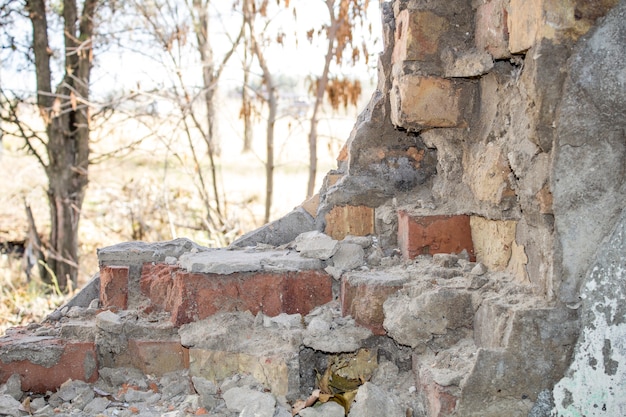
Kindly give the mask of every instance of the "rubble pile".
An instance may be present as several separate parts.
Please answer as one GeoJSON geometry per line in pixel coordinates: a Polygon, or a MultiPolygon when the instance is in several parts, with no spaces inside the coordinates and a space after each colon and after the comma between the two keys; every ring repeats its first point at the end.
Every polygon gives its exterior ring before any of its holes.
{"type": "Polygon", "coordinates": [[[71,302],[49,316],[44,323],[13,329],[0,341],[0,376],[8,376],[4,398],[12,415],[54,415],[155,416],[159,415],[266,416],[418,416],[464,406],[468,416],[482,411],[482,405],[472,403],[478,391],[485,399],[509,408],[512,416],[527,413],[540,393],[564,367],[576,334],[575,317],[552,307],[505,273],[491,273],[480,263],[471,262],[471,253],[422,255],[406,261],[394,250],[387,256],[372,237],[347,237],[339,242],[320,232],[307,232],[282,247],[206,249],[184,239],[154,244],[127,243],[99,250],[102,273],[71,302]],[[535,325],[547,315],[558,315],[565,327],[552,334],[539,334],[535,325]],[[523,382],[489,374],[493,361],[527,374],[523,382]],[[529,369],[516,358],[522,353],[540,356],[546,364],[546,369],[529,369]],[[321,278],[315,286],[283,284],[300,280],[294,273],[306,270],[321,278]],[[199,308],[208,287],[213,300],[221,300],[218,312],[199,308]],[[181,281],[194,282],[197,300],[187,292],[176,291],[181,281]],[[255,297],[240,292],[249,282],[255,283],[255,297]],[[552,343],[533,346],[537,339],[549,337],[552,343]],[[494,388],[502,383],[508,384],[504,394],[494,388]],[[320,300],[313,308],[301,300],[320,300]],[[294,300],[285,304],[274,304],[274,299],[294,300]],[[269,279],[272,286],[261,285],[269,279]]]}

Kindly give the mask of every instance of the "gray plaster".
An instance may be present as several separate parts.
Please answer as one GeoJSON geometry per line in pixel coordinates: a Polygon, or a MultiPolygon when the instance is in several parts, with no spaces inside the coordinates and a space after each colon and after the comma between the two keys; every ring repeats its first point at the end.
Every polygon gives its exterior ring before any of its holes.
{"type": "Polygon", "coordinates": [[[275,246],[280,246],[288,243],[292,241],[300,234],[315,229],[315,220],[311,215],[301,208],[297,208],[281,218],[243,235],[234,241],[230,247],[238,247],[255,246],[260,243],[275,246]]]}

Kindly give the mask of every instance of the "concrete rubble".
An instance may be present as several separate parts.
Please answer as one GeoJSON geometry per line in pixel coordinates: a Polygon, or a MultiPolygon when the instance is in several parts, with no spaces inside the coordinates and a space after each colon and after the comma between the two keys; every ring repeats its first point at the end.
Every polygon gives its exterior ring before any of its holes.
{"type": "Polygon", "coordinates": [[[158,416],[443,417],[564,417],[624,414],[626,408],[624,299],[624,202],[626,198],[626,130],[623,58],[626,54],[625,1],[525,2],[521,0],[439,1],[397,0],[381,3],[384,50],[379,57],[378,88],[359,117],[334,169],[327,174],[319,194],[282,218],[240,238],[228,248],[204,248],[186,239],[155,243],[129,242],[98,250],[100,270],[81,293],[42,322],[9,330],[0,341],[0,416],[158,416]]]}
{"type": "MultiPolygon", "coordinates": [[[[353,270],[344,272],[338,295],[303,314],[282,312],[276,316],[234,308],[179,325],[173,322],[169,313],[134,295],[142,310],[98,306],[102,296],[83,305],[61,310],[60,318],[9,332],[0,346],[0,359],[6,364],[16,364],[15,372],[24,361],[59,372],[67,348],[56,342],[57,350],[35,349],[41,341],[86,342],[91,348],[83,351],[81,371],[59,385],[42,387],[23,374],[21,379],[15,374],[1,387],[7,407],[17,404],[34,415],[111,416],[199,415],[226,416],[291,415],[293,406],[320,389],[320,375],[334,363],[342,363],[332,374],[331,380],[349,381],[354,403],[347,408],[340,400],[346,386],[327,385],[329,396],[337,399],[301,409],[300,416],[371,415],[403,416],[423,410],[425,401],[420,385],[434,384],[461,405],[465,391],[491,390],[494,382],[484,378],[481,360],[484,349],[494,349],[502,363],[518,367],[519,346],[507,339],[532,337],[532,330],[514,327],[525,306],[543,306],[548,315],[556,311],[506,276],[482,270],[483,285],[474,285],[476,264],[464,254],[421,255],[413,260],[387,259],[385,268],[355,262],[353,270]],[[489,332],[493,328],[500,329],[507,338],[495,341],[489,332]],[[89,361],[97,363],[97,376],[87,377],[89,361]],[[368,355],[369,368],[355,365],[360,355],[368,355]],[[504,292],[509,294],[505,301],[497,296],[504,292]]],[[[223,259],[236,260],[227,271],[213,259],[221,251],[200,249],[180,254],[175,263],[163,264],[210,277],[220,272],[224,277],[252,271],[291,274],[293,262],[281,269],[267,259],[286,258],[285,250],[225,250],[223,259]]],[[[377,250],[369,241],[350,238],[331,244],[359,249],[358,253],[377,250]]],[[[552,367],[560,363],[553,353],[542,353],[543,346],[523,346],[526,354],[542,355],[552,367]]],[[[509,390],[533,398],[535,387],[508,380],[509,390]]],[[[137,246],[133,253],[142,260],[152,248],[137,246]]],[[[305,266],[312,259],[295,251],[287,258],[300,259],[305,266]]],[[[573,344],[574,334],[561,335],[560,345],[573,344]]],[[[313,245],[319,247],[317,240],[333,241],[317,231],[313,245]]],[[[315,251],[316,256],[327,259],[329,251],[315,251]]],[[[319,264],[321,271],[339,252],[319,264]]],[[[550,378],[553,374],[539,371],[536,378],[550,378]]],[[[131,265],[136,259],[125,254],[124,262],[131,265]]],[[[335,280],[330,278],[326,286],[333,287],[335,280]]],[[[103,283],[101,291],[111,289],[103,283]]],[[[573,320],[564,315],[561,321],[573,320]]]]}

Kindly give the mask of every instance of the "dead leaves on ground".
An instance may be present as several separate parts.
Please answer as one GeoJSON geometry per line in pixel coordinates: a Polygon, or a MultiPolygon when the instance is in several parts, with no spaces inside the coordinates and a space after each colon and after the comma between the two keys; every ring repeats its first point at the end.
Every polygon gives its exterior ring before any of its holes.
{"type": "Polygon", "coordinates": [[[331,401],[335,402],[343,406],[347,416],[358,391],[359,387],[370,379],[374,371],[378,367],[377,358],[377,350],[361,349],[355,353],[335,355],[329,357],[329,364],[323,374],[318,373],[317,382],[317,387],[306,400],[299,400],[295,402],[292,408],[292,416],[298,414],[302,409],[331,401]]]}

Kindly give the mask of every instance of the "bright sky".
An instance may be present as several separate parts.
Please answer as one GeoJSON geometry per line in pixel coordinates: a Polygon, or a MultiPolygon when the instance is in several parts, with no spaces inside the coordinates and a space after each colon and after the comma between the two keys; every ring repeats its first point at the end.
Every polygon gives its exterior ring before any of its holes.
{"type": "MultiPolygon", "coordinates": [[[[323,39],[316,39],[312,45],[306,38],[305,32],[310,29],[319,29],[327,18],[327,11],[323,0],[292,0],[291,5],[296,8],[297,21],[291,11],[274,12],[273,18],[264,35],[271,37],[281,31],[286,34],[284,46],[274,45],[266,50],[266,56],[270,66],[277,75],[284,74],[303,78],[319,74],[322,69],[326,46],[323,39]],[[297,40],[291,35],[298,30],[299,36],[297,40]]],[[[173,75],[147,56],[110,47],[107,52],[97,51],[95,65],[92,71],[92,96],[106,96],[113,91],[136,89],[139,83],[142,89],[165,88],[171,84],[167,79],[173,75]]],[[[370,54],[369,73],[364,62],[353,68],[347,67],[341,70],[346,74],[365,78],[375,73],[376,56],[382,48],[382,37],[378,1],[372,0],[369,6],[366,25],[371,25],[373,32],[355,30],[355,38],[365,40],[370,54]]],[[[213,36],[216,59],[220,58],[229,46],[228,38],[224,35],[226,31],[235,31],[240,27],[241,17],[231,12],[231,2],[215,0],[211,4],[218,8],[211,11],[220,14],[221,19],[213,23],[213,36]]],[[[34,91],[35,76],[32,71],[18,72],[16,66],[25,64],[11,61],[8,55],[4,54],[0,59],[0,80],[5,88],[26,91],[34,91]]],[[[242,77],[240,52],[232,57],[230,64],[221,81],[224,88],[241,85],[242,77]]],[[[200,73],[194,52],[183,54],[183,66],[185,79],[191,84],[201,85],[200,73]]],[[[17,36],[31,33],[30,22],[23,18],[15,30],[17,36]]],[[[150,57],[155,55],[144,50],[150,57]]]]}
{"type": "MultiPolygon", "coordinates": [[[[275,12],[271,23],[264,34],[271,38],[281,31],[287,35],[283,46],[274,45],[266,50],[266,57],[271,68],[278,74],[285,74],[302,78],[320,73],[322,69],[326,46],[323,39],[315,39],[312,45],[306,38],[306,30],[314,28],[318,30],[326,19],[327,11],[323,0],[292,0],[291,4],[296,8],[297,21],[291,11],[275,12]],[[290,35],[299,31],[298,40],[290,35]]],[[[94,69],[94,93],[102,93],[111,89],[136,89],[139,80],[142,89],[150,89],[162,83],[167,84],[168,73],[149,58],[136,54],[130,54],[125,50],[98,56],[99,67],[94,69]]],[[[230,42],[224,33],[236,31],[240,27],[241,17],[231,12],[230,2],[213,1],[218,5],[212,12],[220,15],[221,19],[213,23],[213,43],[217,61],[230,47],[230,42]]],[[[365,23],[372,26],[372,35],[366,30],[356,29],[355,38],[361,38],[366,41],[370,55],[369,67],[373,68],[377,61],[375,56],[382,49],[380,19],[377,1],[371,1],[367,16],[370,21],[365,23]]],[[[223,88],[238,86],[242,83],[241,60],[241,51],[232,57],[228,69],[224,74],[221,81],[223,88]]],[[[190,83],[201,84],[199,68],[193,59],[183,65],[187,73],[185,77],[190,83]]],[[[343,71],[358,77],[367,77],[376,71],[369,70],[363,62],[353,68],[344,67],[343,71]]],[[[190,51],[189,58],[195,58],[195,54],[190,51]]]]}

